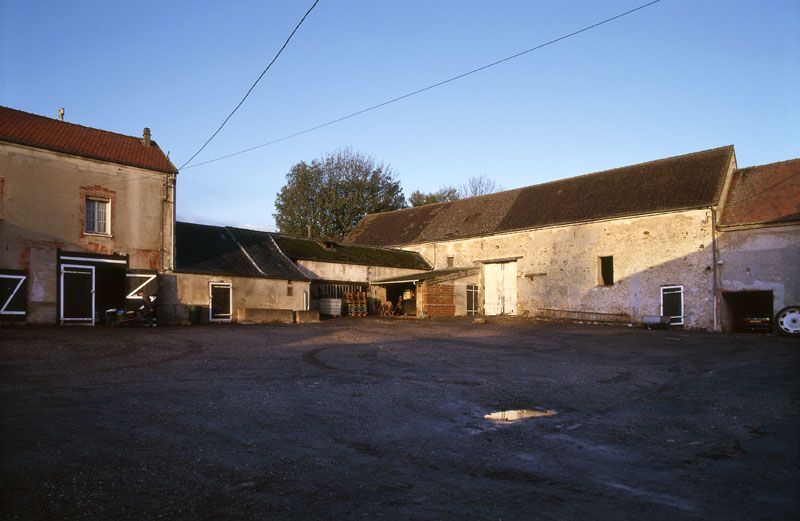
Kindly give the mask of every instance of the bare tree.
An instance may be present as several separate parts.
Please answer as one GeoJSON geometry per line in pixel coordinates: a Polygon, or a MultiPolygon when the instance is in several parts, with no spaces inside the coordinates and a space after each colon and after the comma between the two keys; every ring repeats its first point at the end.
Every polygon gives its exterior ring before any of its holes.
{"type": "Polygon", "coordinates": [[[478,196],[497,192],[502,190],[502,187],[494,181],[483,175],[470,177],[467,182],[460,185],[458,192],[460,197],[463,198],[478,196]]]}

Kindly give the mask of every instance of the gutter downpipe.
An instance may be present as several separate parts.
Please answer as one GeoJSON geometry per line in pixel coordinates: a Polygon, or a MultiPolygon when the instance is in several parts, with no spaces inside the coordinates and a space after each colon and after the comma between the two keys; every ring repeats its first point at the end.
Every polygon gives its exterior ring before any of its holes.
{"type": "Polygon", "coordinates": [[[718,272],[717,267],[718,259],[717,242],[716,238],[717,230],[717,219],[716,210],[713,206],[710,207],[712,220],[712,295],[713,329],[714,332],[719,332],[718,317],[718,272]]]}

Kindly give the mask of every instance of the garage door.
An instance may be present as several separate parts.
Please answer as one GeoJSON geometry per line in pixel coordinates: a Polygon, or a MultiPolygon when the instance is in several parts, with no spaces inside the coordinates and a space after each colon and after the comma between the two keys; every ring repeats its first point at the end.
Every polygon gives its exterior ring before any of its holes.
{"type": "Polygon", "coordinates": [[[516,262],[505,262],[503,263],[490,263],[484,264],[484,309],[486,315],[516,314],[517,288],[517,270],[516,262]]]}

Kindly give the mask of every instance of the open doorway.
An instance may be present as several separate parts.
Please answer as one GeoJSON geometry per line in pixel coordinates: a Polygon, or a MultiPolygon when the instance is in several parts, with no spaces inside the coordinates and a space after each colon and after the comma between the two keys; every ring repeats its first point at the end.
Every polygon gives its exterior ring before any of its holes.
{"type": "Polygon", "coordinates": [[[725,313],[724,324],[726,331],[739,332],[768,332],[772,331],[773,303],[773,291],[744,291],[726,292],[722,293],[725,313]]]}

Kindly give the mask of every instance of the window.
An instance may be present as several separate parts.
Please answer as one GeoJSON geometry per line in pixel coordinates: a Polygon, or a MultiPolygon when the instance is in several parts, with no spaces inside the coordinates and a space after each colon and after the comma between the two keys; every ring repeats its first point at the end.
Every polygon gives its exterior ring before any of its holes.
{"type": "Polygon", "coordinates": [[[661,288],[661,316],[669,316],[671,325],[684,325],[684,309],[683,286],[665,286],[661,288]]]}
{"type": "Polygon", "coordinates": [[[605,256],[599,257],[600,271],[600,279],[599,284],[605,286],[610,286],[614,284],[613,261],[613,256],[605,256]]]}
{"type": "Polygon", "coordinates": [[[448,256],[446,259],[446,265],[448,268],[452,268],[454,265],[454,257],[452,256],[448,256]]]}
{"type": "Polygon", "coordinates": [[[291,297],[292,295],[293,297],[293,286],[289,285],[287,287],[287,296],[291,297]]]}
{"type": "Polygon", "coordinates": [[[110,234],[110,201],[106,200],[86,197],[85,210],[85,232],[97,234],[110,234]]]}
{"type": "Polygon", "coordinates": [[[474,315],[478,314],[478,285],[471,284],[467,286],[467,315],[474,315]]]}

